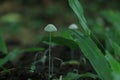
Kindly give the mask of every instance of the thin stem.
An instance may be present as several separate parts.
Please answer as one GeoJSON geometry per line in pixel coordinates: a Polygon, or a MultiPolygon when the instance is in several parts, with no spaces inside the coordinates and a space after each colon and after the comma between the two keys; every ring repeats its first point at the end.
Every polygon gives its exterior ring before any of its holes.
{"type": "Polygon", "coordinates": [[[54,60],[52,58],[51,64],[52,62],[51,69],[51,75],[53,75],[54,67],[54,60]]]}
{"type": "Polygon", "coordinates": [[[38,54],[37,52],[34,58],[34,62],[33,63],[36,61],[39,55],[39,51],[38,54]]]}
{"type": "Polygon", "coordinates": [[[48,75],[49,79],[47,80],[50,80],[51,76],[51,33],[50,31],[49,38],[49,66],[48,75]]]}

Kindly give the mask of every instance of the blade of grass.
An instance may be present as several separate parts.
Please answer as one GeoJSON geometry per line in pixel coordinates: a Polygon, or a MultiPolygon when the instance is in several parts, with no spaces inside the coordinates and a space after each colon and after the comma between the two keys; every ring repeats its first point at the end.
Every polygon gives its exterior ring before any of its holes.
{"type": "Polygon", "coordinates": [[[83,9],[81,5],[78,0],[68,0],[69,2],[70,7],[71,7],[77,16],[79,20],[80,24],[81,22],[82,27],[86,33],[90,35],[91,32],[87,25],[87,23],[83,13],[83,9]]]}
{"type": "Polygon", "coordinates": [[[17,54],[22,53],[17,49],[15,49],[8,54],[8,55],[1,59],[0,60],[0,68],[2,66],[9,61],[11,61],[15,60],[15,59],[17,55],[17,54]]]}
{"type": "Polygon", "coordinates": [[[112,71],[113,71],[112,74],[114,78],[114,80],[120,80],[120,63],[116,60],[115,60],[111,54],[107,51],[106,52],[106,56],[105,56],[108,61],[110,64],[112,71]]]}
{"type": "Polygon", "coordinates": [[[80,74],[70,72],[67,74],[68,75],[64,77],[63,80],[76,80],[80,78],[85,78],[89,77],[94,79],[98,78],[98,76],[94,74],[90,73],[80,74]]]}
{"type": "Polygon", "coordinates": [[[80,36],[82,35],[78,32],[72,32],[74,31],[70,32],[73,37],[75,41],[79,46],[83,53],[90,62],[97,73],[102,80],[114,80],[112,79],[111,70],[106,59],[103,54],[93,41],[89,36],[80,36]]]}
{"type": "MultiPolygon", "coordinates": [[[[79,46],[83,53],[90,62],[97,73],[102,80],[113,80],[113,77],[111,73],[111,70],[105,57],[103,54],[92,39],[88,36],[84,35],[83,37],[83,33],[81,36],[80,32],[72,32],[73,39],[75,40],[75,41],[79,46]]],[[[90,35],[91,32],[87,25],[87,23],[84,17],[83,10],[82,6],[81,5],[78,0],[68,0],[69,2],[70,7],[71,7],[76,14],[79,20],[79,21],[83,28],[85,32],[86,33],[90,35]]],[[[71,32],[70,33],[71,35],[71,32]]]]}
{"type": "Polygon", "coordinates": [[[0,51],[4,53],[7,53],[8,52],[7,49],[6,45],[4,40],[3,39],[1,31],[0,33],[0,51]]]}
{"type": "Polygon", "coordinates": [[[106,11],[102,11],[101,13],[104,18],[113,25],[111,25],[112,27],[107,28],[107,36],[109,36],[109,38],[110,38],[115,42],[120,45],[120,39],[117,37],[120,37],[120,12],[116,12],[111,10],[104,10],[106,11]]]}
{"type": "Polygon", "coordinates": [[[100,42],[96,37],[91,31],[87,25],[87,22],[84,16],[84,12],[82,6],[78,0],[68,0],[69,2],[70,7],[71,7],[77,16],[79,20],[79,21],[83,28],[86,33],[90,35],[91,33],[91,35],[100,46],[100,47],[104,49],[103,44],[102,46],[100,42]]]}
{"type": "Polygon", "coordinates": [[[112,46],[115,54],[117,54],[120,58],[120,46],[114,42],[112,42],[112,46]]]}
{"type": "Polygon", "coordinates": [[[111,23],[117,28],[120,29],[119,25],[120,27],[120,12],[116,12],[111,10],[104,10],[106,11],[102,11],[101,13],[104,18],[111,23]]]}

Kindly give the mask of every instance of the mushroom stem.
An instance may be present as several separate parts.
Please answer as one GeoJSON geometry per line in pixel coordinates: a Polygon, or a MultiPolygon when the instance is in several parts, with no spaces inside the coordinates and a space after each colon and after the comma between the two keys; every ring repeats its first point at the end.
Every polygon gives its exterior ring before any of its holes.
{"type": "Polygon", "coordinates": [[[49,80],[50,80],[51,76],[51,31],[49,34],[49,72],[48,70],[49,80]]]}

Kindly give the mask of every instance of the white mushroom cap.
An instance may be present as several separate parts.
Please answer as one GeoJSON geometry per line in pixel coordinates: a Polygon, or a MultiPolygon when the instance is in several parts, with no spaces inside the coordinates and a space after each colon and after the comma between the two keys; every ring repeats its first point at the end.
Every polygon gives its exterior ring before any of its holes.
{"type": "Polygon", "coordinates": [[[57,28],[52,24],[48,24],[44,29],[44,31],[48,32],[52,32],[57,31],[57,28]]]}
{"type": "Polygon", "coordinates": [[[76,29],[78,29],[78,26],[76,24],[72,24],[67,28],[75,30],[76,29]]]}

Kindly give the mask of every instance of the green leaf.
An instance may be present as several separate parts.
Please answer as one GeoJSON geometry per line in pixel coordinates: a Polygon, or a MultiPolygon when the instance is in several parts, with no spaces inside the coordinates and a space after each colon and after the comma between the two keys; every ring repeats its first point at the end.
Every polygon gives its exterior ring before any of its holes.
{"type": "Polygon", "coordinates": [[[34,72],[36,70],[36,66],[35,65],[31,65],[30,70],[30,72],[34,72]]]}
{"type": "Polygon", "coordinates": [[[114,50],[114,53],[118,55],[119,57],[120,55],[120,46],[114,42],[112,42],[112,46],[114,50]]]}
{"type": "Polygon", "coordinates": [[[71,73],[69,72],[66,77],[63,78],[63,80],[75,80],[81,77],[80,76],[80,75],[75,73],[71,73]]]}
{"type": "MultiPolygon", "coordinates": [[[[78,46],[73,40],[69,39],[59,36],[55,37],[52,37],[52,43],[56,43],[58,45],[64,45],[70,47],[72,49],[78,49],[79,47],[78,46]]],[[[42,41],[47,41],[48,43],[49,39],[48,37],[44,37],[42,41]]]]}
{"type": "Polygon", "coordinates": [[[106,53],[106,58],[110,64],[111,68],[113,72],[112,72],[114,79],[115,80],[120,80],[120,63],[112,57],[112,56],[107,50],[106,53]]]}
{"type": "Polygon", "coordinates": [[[9,61],[15,61],[13,60],[17,59],[18,55],[22,53],[19,49],[15,49],[9,53],[5,58],[6,60],[8,58],[9,61]]]}
{"type": "Polygon", "coordinates": [[[104,17],[104,18],[114,25],[115,27],[120,29],[119,25],[120,27],[120,12],[116,12],[111,10],[104,10],[106,11],[102,11],[101,13],[104,17]]]}
{"type": "Polygon", "coordinates": [[[70,32],[76,42],[79,46],[81,50],[86,57],[90,62],[97,73],[102,80],[114,80],[112,79],[111,70],[105,57],[103,54],[94,42],[89,36],[81,36],[81,33],[77,32],[74,32],[72,31],[70,32]]]}
{"type": "Polygon", "coordinates": [[[79,75],[84,78],[89,77],[94,79],[99,78],[97,75],[90,73],[87,73],[79,75]]]}
{"type": "Polygon", "coordinates": [[[71,41],[72,38],[70,34],[69,33],[69,29],[62,29],[64,28],[60,29],[58,34],[60,34],[60,36],[66,39],[70,39],[71,41]]]}
{"type": "Polygon", "coordinates": [[[90,35],[91,32],[87,25],[86,19],[85,19],[82,6],[79,2],[78,0],[68,0],[69,2],[70,7],[71,7],[77,16],[79,20],[80,24],[81,22],[82,27],[87,34],[90,35]]]}
{"type": "Polygon", "coordinates": [[[102,11],[102,14],[105,19],[112,24],[112,27],[109,27],[109,29],[107,29],[107,37],[108,37],[118,44],[120,45],[120,39],[117,37],[120,37],[120,12],[116,12],[111,10],[104,10],[106,11],[102,11]]]}
{"type": "Polygon", "coordinates": [[[7,53],[8,52],[7,49],[6,45],[4,40],[3,39],[1,31],[0,33],[0,51],[4,53],[7,53]]]}
{"type": "Polygon", "coordinates": [[[70,72],[66,75],[68,76],[66,76],[61,80],[76,80],[80,78],[85,78],[89,77],[95,79],[99,76],[97,76],[91,73],[79,74],[70,72]]]}
{"type": "Polygon", "coordinates": [[[8,55],[1,59],[0,60],[0,66],[2,66],[9,61],[11,61],[15,60],[16,56],[20,53],[22,53],[17,49],[15,49],[8,54],[8,55]]]}
{"type": "Polygon", "coordinates": [[[70,60],[63,63],[65,64],[76,65],[80,65],[80,62],[76,60],[70,60]]]}

